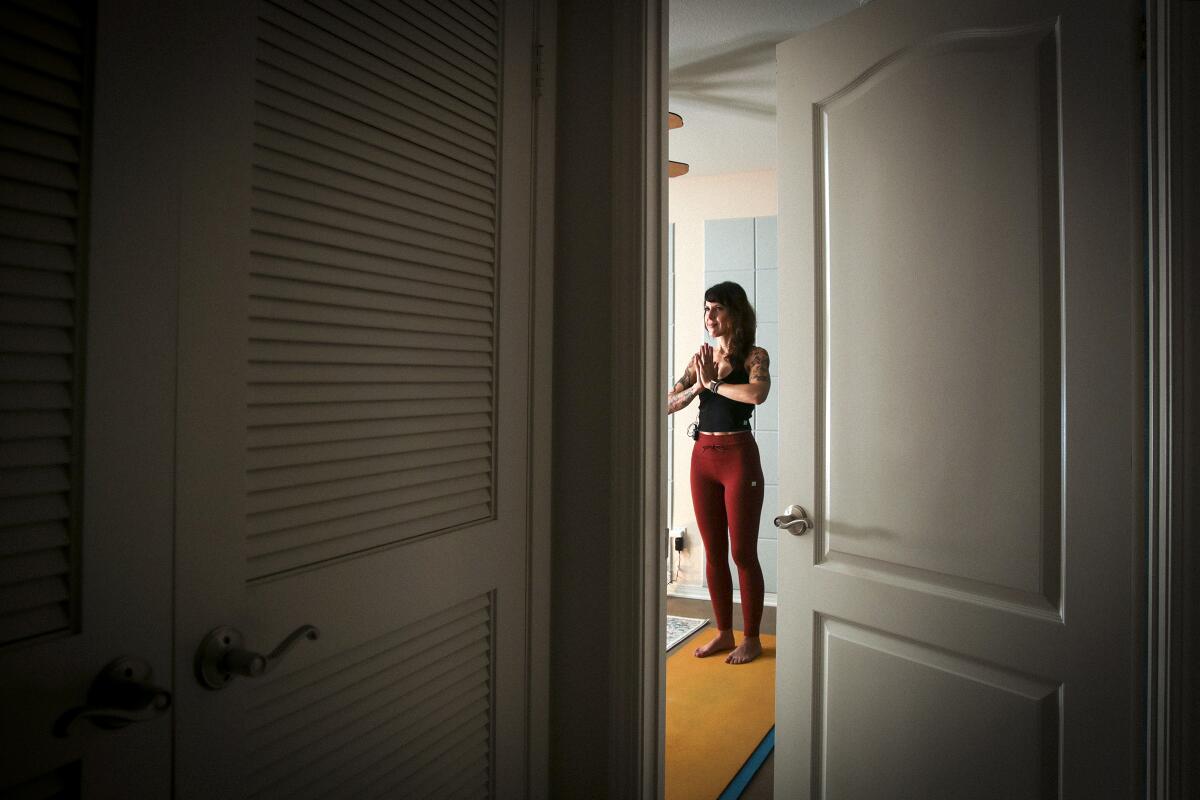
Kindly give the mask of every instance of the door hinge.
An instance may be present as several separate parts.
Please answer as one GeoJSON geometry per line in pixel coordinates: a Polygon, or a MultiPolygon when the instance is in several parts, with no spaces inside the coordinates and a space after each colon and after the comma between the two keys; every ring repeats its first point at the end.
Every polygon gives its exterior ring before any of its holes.
{"type": "Polygon", "coordinates": [[[533,95],[535,99],[539,98],[543,95],[544,75],[544,45],[540,44],[534,45],[533,62],[533,95]]]}

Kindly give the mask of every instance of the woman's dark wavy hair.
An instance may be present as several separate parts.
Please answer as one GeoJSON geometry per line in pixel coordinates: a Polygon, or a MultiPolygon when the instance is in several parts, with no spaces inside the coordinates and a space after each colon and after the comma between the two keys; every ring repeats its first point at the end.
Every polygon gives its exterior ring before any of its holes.
{"type": "Polygon", "coordinates": [[[725,281],[712,286],[705,292],[704,301],[717,303],[725,307],[729,314],[733,329],[730,341],[729,361],[734,365],[746,359],[755,344],[756,326],[756,314],[743,288],[737,282],[725,281]]]}

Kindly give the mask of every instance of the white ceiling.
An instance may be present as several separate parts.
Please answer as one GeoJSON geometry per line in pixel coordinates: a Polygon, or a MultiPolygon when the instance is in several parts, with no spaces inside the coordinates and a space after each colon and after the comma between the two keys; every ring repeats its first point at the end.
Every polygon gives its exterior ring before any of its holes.
{"type": "Polygon", "coordinates": [[[685,126],[668,133],[670,159],[690,164],[690,175],[709,175],[775,168],[776,158],[775,107],[775,45],[798,33],[857,8],[867,0],[670,0],[669,57],[669,109],[683,116],[685,126]]]}

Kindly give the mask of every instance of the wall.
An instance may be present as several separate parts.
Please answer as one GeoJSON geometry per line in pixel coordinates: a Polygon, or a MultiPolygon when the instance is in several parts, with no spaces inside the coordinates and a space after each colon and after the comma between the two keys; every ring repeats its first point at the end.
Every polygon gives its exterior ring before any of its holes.
{"type": "MultiPolygon", "coordinates": [[[[702,322],[703,292],[706,287],[706,221],[740,219],[752,225],[751,217],[774,217],[777,211],[776,177],[773,170],[726,175],[676,178],[669,181],[669,220],[672,225],[674,278],[672,282],[675,323],[669,331],[669,363],[673,372],[663,380],[668,388],[683,372],[691,355],[698,348],[704,337],[702,322]]],[[[672,502],[671,526],[687,528],[687,546],[679,559],[676,583],[669,589],[674,593],[704,595],[704,556],[695,522],[687,479],[692,442],[686,435],[687,426],[697,417],[694,404],[670,418],[669,438],[674,480],[669,485],[672,502]]],[[[769,520],[777,511],[777,492],[768,492],[764,502],[763,517],[769,520]]],[[[770,322],[765,322],[760,309],[760,342],[770,350],[770,322]]],[[[771,414],[772,398],[754,414],[762,422],[771,414]]],[[[739,279],[750,292],[744,276],[714,275],[716,279],[739,279]]],[[[768,540],[760,533],[760,541],[773,541],[774,528],[767,528],[768,540]]],[[[725,262],[710,264],[709,268],[733,265],[725,262]]],[[[773,374],[773,389],[779,385],[773,374]]],[[[770,457],[764,453],[764,468],[770,457]]]]}

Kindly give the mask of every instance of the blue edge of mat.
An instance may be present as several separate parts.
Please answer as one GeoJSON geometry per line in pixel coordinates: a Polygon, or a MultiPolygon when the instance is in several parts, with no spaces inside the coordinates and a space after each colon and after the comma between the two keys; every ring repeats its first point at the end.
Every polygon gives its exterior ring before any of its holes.
{"type": "Polygon", "coordinates": [[[752,778],[760,768],[774,748],[775,733],[773,726],[719,797],[718,800],[738,800],[752,778]]]}

